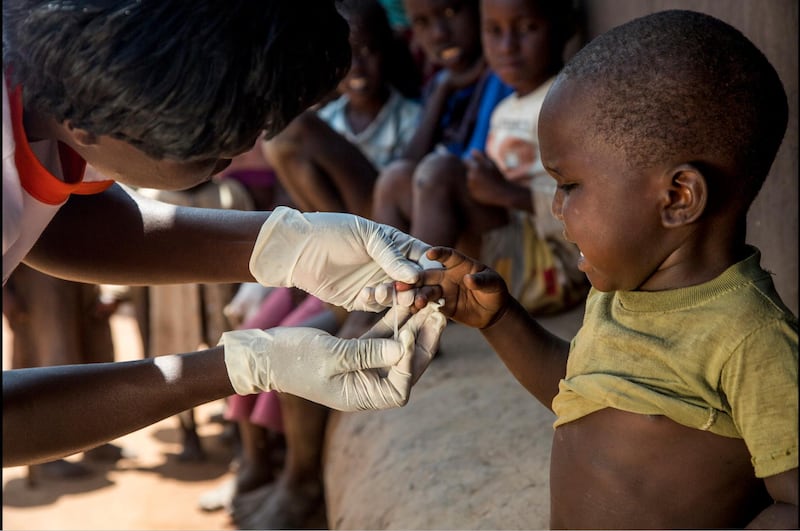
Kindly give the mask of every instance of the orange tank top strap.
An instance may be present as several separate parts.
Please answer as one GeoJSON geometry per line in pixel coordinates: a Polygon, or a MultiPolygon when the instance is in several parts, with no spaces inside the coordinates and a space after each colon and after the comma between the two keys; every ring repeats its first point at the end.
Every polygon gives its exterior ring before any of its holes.
{"type": "Polygon", "coordinates": [[[31,149],[24,130],[23,119],[22,86],[13,86],[9,83],[9,104],[15,143],[15,161],[22,187],[33,197],[43,203],[54,205],[62,204],[72,194],[88,195],[102,192],[113,184],[114,180],[83,182],[86,163],[73,149],[58,141],[58,151],[64,177],[63,181],[50,173],[40,162],[31,149]]]}

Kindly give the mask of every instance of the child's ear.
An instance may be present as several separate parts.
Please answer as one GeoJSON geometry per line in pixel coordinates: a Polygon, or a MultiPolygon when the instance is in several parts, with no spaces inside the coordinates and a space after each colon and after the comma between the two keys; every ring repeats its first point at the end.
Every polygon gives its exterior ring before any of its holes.
{"type": "Polygon", "coordinates": [[[689,164],[682,164],[671,169],[665,176],[666,184],[664,192],[664,203],[661,213],[663,226],[669,228],[674,228],[694,222],[701,216],[705,209],[708,199],[708,185],[705,177],[696,166],[689,164]]]}
{"type": "Polygon", "coordinates": [[[97,143],[97,136],[93,133],[81,128],[75,127],[74,125],[69,119],[63,122],[64,130],[68,133],[77,144],[83,146],[90,146],[97,143]]]}

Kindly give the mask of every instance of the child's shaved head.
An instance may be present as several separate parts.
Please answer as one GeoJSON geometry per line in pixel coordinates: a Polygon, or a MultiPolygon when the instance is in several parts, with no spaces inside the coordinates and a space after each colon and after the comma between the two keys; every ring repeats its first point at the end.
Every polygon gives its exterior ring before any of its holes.
{"type": "Polygon", "coordinates": [[[717,180],[749,204],[762,185],[784,135],[788,112],[785,92],[777,73],[763,54],[739,31],[718,19],[696,12],[675,10],[656,13],[628,22],[598,37],[577,53],[561,72],[559,82],[580,81],[582,95],[591,101],[591,126],[604,142],[624,151],[629,166],[646,166],[680,158],[697,166],[713,181],[717,180]]]}

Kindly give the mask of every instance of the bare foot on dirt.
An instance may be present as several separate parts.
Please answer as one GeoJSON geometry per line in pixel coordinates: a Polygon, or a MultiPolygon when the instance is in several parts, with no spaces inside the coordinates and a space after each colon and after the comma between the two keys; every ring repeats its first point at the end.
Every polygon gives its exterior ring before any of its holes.
{"type": "Polygon", "coordinates": [[[237,526],[241,529],[294,529],[327,528],[325,521],[323,492],[322,483],[318,481],[308,481],[301,484],[290,486],[280,479],[275,483],[271,484],[266,489],[257,491],[263,496],[254,510],[247,515],[235,520],[237,526]]]}

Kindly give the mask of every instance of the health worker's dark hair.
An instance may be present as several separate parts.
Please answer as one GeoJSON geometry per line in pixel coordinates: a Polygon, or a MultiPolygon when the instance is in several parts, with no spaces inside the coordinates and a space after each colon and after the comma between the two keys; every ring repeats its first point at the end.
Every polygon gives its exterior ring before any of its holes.
{"type": "Polygon", "coordinates": [[[183,160],[214,157],[250,148],[263,129],[269,137],[280,131],[293,118],[335,88],[351,64],[347,25],[336,11],[333,0],[18,0],[3,3],[3,64],[13,83],[22,85],[25,108],[49,115],[60,122],[69,120],[74,127],[126,141],[152,157],[183,160]]]}

